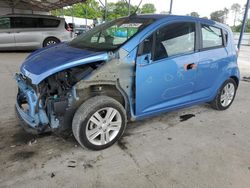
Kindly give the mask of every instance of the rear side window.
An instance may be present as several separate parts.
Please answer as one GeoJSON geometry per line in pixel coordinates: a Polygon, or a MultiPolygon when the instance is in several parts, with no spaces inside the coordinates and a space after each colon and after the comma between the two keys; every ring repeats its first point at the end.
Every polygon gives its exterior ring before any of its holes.
{"type": "Polygon", "coordinates": [[[39,26],[38,22],[39,24],[39,20],[38,18],[22,17],[14,17],[13,20],[14,24],[14,28],[36,28],[39,26]]]}
{"type": "Polygon", "coordinates": [[[195,23],[189,22],[186,22],[182,23],[175,23],[167,26],[156,31],[155,51],[154,56],[154,60],[157,60],[165,58],[171,56],[188,53],[189,52],[193,52],[195,49],[195,23]]]}
{"type": "Polygon", "coordinates": [[[202,45],[203,49],[210,48],[220,47],[223,46],[223,39],[222,30],[218,28],[212,26],[206,25],[201,25],[202,35],[202,45]]]}
{"type": "Polygon", "coordinates": [[[60,22],[60,20],[45,18],[40,18],[22,17],[14,17],[13,20],[14,24],[14,28],[54,28],[59,26],[60,22]]]}
{"type": "Polygon", "coordinates": [[[44,28],[54,28],[59,26],[60,22],[60,20],[53,19],[41,18],[40,17],[40,22],[39,27],[44,28]]]}
{"type": "Polygon", "coordinates": [[[0,29],[9,29],[11,24],[10,23],[10,18],[4,17],[2,18],[0,18],[0,29]]]}

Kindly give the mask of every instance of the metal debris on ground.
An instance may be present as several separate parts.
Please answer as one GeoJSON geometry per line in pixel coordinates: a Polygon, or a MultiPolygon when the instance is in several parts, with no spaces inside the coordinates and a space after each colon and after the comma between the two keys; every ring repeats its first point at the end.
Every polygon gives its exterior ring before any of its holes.
{"type": "Polygon", "coordinates": [[[84,163],[83,165],[84,169],[93,168],[93,165],[89,163],[84,163]]]}
{"type": "Polygon", "coordinates": [[[28,144],[29,146],[33,146],[32,145],[37,143],[37,140],[35,139],[33,139],[29,141],[28,144]]]}
{"type": "Polygon", "coordinates": [[[75,168],[77,165],[76,161],[71,160],[71,161],[68,162],[68,166],[66,167],[75,168]]]}
{"type": "Polygon", "coordinates": [[[51,178],[55,177],[55,175],[52,171],[51,176],[51,178]]]}

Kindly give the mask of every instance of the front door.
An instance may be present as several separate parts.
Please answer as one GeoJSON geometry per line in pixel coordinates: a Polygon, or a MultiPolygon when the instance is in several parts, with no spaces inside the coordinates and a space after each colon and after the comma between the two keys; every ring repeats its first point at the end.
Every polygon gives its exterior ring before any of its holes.
{"type": "Polygon", "coordinates": [[[168,25],[158,30],[153,34],[144,40],[139,47],[136,70],[136,115],[141,116],[165,110],[185,103],[191,100],[190,96],[193,92],[196,79],[198,56],[196,52],[195,42],[196,34],[195,23],[189,22],[185,23],[176,23],[168,25]]]}

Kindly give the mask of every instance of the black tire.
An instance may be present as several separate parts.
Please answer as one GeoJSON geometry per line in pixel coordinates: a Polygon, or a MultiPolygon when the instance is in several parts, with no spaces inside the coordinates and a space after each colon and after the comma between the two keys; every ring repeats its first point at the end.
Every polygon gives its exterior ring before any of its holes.
{"type": "Polygon", "coordinates": [[[233,102],[236,95],[237,87],[237,86],[236,82],[232,79],[231,78],[227,80],[222,84],[222,85],[219,90],[214,100],[210,103],[212,108],[216,109],[217,110],[225,110],[229,108],[233,102]],[[224,89],[226,85],[228,85],[230,83],[234,85],[234,95],[231,101],[228,105],[224,106],[222,105],[221,101],[221,97],[223,93],[223,89],[224,89]]]}
{"type": "Polygon", "coordinates": [[[46,47],[50,45],[54,45],[61,42],[60,41],[60,40],[54,37],[48,37],[50,38],[46,38],[43,43],[43,47],[46,47]]]}
{"type": "Polygon", "coordinates": [[[127,119],[126,112],[124,108],[119,102],[112,98],[105,96],[98,96],[90,98],[86,101],[79,107],[74,116],[72,126],[73,133],[76,139],[82,147],[87,148],[93,150],[101,150],[111,146],[112,145],[118,140],[120,139],[124,132],[126,128],[127,123],[127,119]],[[103,108],[111,108],[117,110],[119,113],[122,121],[118,134],[110,142],[103,145],[96,145],[90,142],[87,137],[86,132],[87,127],[90,119],[94,114],[103,108]]]}

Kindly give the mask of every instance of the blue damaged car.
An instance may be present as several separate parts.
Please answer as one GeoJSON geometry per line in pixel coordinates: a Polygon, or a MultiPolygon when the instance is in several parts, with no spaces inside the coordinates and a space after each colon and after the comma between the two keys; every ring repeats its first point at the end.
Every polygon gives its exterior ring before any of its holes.
{"type": "Polygon", "coordinates": [[[212,107],[218,110],[225,110],[231,105],[235,97],[239,82],[239,70],[237,64],[237,49],[234,43],[233,34],[228,26],[209,20],[185,16],[165,15],[131,15],[133,16],[118,19],[98,26],[68,43],[64,43],[52,46],[36,51],[27,57],[15,78],[19,87],[17,96],[16,111],[22,125],[28,132],[39,133],[51,131],[63,131],[72,129],[74,136],[81,146],[94,150],[104,149],[112,145],[123,135],[128,121],[133,121],[156,115],[173,110],[201,103],[210,103],[212,107]]]}

